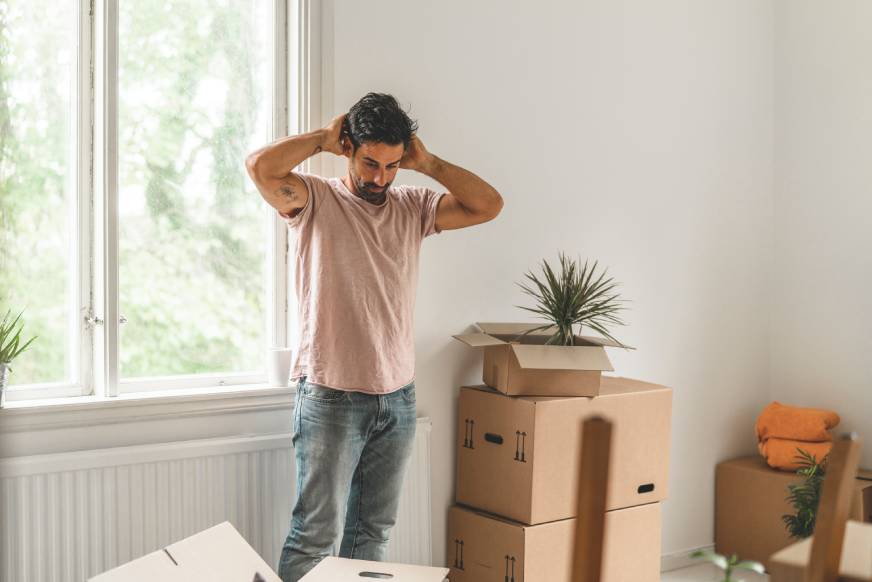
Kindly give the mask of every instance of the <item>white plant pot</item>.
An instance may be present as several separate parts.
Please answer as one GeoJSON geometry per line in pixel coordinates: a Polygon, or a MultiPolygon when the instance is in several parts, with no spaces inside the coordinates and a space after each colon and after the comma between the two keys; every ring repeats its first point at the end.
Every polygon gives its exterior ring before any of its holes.
{"type": "Polygon", "coordinates": [[[0,362],[0,408],[5,407],[6,393],[6,389],[8,385],[8,378],[10,369],[8,365],[0,362]]]}

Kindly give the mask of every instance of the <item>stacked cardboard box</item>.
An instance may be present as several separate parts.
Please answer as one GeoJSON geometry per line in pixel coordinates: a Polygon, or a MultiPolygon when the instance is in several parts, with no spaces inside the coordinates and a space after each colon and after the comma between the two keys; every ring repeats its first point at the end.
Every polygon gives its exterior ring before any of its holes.
{"type": "Polygon", "coordinates": [[[601,375],[612,368],[602,346],[609,344],[593,338],[576,338],[580,346],[545,346],[543,335],[527,335],[518,344],[511,341],[530,326],[511,324],[478,324],[481,332],[456,337],[467,344],[485,349],[483,375],[486,386],[461,387],[458,418],[456,502],[449,514],[447,558],[451,582],[570,582],[581,449],[581,421],[598,414],[613,422],[602,582],[654,582],[659,580],[660,556],[660,501],[666,498],[672,393],[669,388],[635,380],[601,375]]]}
{"type": "MultiPolygon", "coordinates": [[[[743,559],[759,561],[768,567],[772,555],[794,542],[788,535],[782,516],[796,512],[787,500],[789,485],[801,483],[801,478],[794,473],[770,468],[762,457],[755,455],[722,462],[716,468],[715,546],[718,553],[729,555],[736,554],[743,559]]],[[[855,483],[850,520],[872,522],[872,472],[861,470],[855,483]]]]}

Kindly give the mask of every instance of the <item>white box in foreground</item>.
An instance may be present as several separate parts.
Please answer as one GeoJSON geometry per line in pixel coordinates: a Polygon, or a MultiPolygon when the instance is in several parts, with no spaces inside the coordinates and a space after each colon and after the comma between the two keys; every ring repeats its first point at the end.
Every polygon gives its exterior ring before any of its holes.
{"type": "Polygon", "coordinates": [[[312,570],[302,578],[300,582],[367,582],[379,580],[389,580],[393,582],[443,582],[448,574],[449,569],[422,566],[327,557],[323,560],[312,570]]]}
{"type": "Polygon", "coordinates": [[[89,582],[280,582],[280,578],[246,541],[228,521],[213,527],[90,579],[89,582]]]}

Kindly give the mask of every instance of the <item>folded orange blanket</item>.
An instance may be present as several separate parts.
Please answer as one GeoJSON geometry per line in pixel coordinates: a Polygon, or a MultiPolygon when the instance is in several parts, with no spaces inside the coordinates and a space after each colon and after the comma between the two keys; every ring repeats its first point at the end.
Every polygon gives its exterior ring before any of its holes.
{"type": "Polygon", "coordinates": [[[825,456],[829,453],[833,442],[813,442],[774,438],[771,438],[758,444],[759,451],[766,459],[768,466],[779,469],[794,471],[800,467],[799,461],[800,459],[798,449],[802,449],[815,457],[818,462],[822,461],[825,456]]]}
{"type": "Polygon", "coordinates": [[[804,441],[828,441],[833,440],[829,430],[838,425],[840,421],[839,415],[833,411],[822,409],[797,407],[782,404],[778,402],[773,402],[765,408],[757,419],[756,432],[759,441],[765,441],[770,438],[790,439],[804,441]]]}

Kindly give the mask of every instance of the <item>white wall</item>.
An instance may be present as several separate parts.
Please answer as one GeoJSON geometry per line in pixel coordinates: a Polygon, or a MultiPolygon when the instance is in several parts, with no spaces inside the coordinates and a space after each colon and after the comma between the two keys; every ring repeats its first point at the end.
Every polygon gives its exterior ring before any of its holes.
{"type": "Polygon", "coordinates": [[[830,407],[842,414],[842,429],[857,431],[867,439],[860,464],[872,467],[872,444],[869,437],[872,407],[872,292],[872,99],[872,36],[868,33],[872,15],[872,4],[864,0],[847,0],[826,3],[801,0],[779,0],[776,4],[776,222],[776,260],[772,344],[772,397],[801,405],[830,407]]]}
{"type": "MultiPolygon", "coordinates": [[[[515,305],[525,301],[514,284],[542,258],[555,259],[558,250],[601,260],[624,285],[625,298],[631,299],[630,326],[618,336],[639,350],[613,355],[618,373],[675,387],[669,502],[664,505],[664,554],[708,544],[713,540],[713,469],[718,460],[753,450],[753,419],[767,400],[773,170],[772,4],[755,0],[708,0],[532,2],[517,0],[415,2],[396,0],[365,2],[337,0],[332,21],[333,112],[342,112],[368,90],[393,92],[420,122],[420,137],[434,153],[479,173],[502,191],[507,205],[496,222],[427,239],[423,251],[416,323],[420,412],[433,418],[434,557],[444,557],[446,510],[453,500],[455,402],[458,385],[480,381],[479,357],[450,338],[475,321],[525,319],[515,305]]],[[[400,180],[421,183],[422,177],[406,173],[400,180]]]]}

